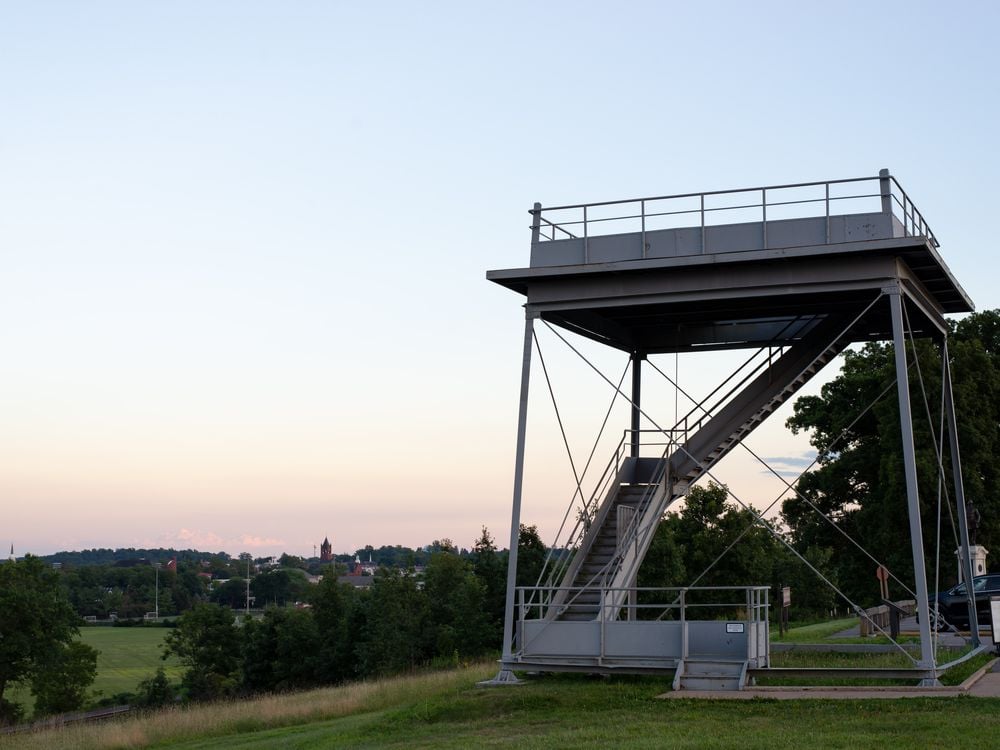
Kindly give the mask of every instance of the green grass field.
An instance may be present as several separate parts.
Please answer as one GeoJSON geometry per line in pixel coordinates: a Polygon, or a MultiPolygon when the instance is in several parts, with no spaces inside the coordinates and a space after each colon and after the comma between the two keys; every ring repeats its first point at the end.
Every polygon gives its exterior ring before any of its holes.
{"type": "MultiPolygon", "coordinates": [[[[89,691],[97,698],[109,698],[119,693],[134,691],[140,681],[152,676],[158,667],[163,666],[167,676],[173,682],[179,682],[183,669],[172,656],[165,662],[160,658],[161,652],[160,646],[169,630],[164,628],[130,627],[84,627],[79,630],[81,640],[99,650],[96,679],[89,691]]],[[[26,686],[18,686],[9,691],[9,698],[26,706],[26,714],[30,716],[34,699],[26,686]]]]}
{"type": "Polygon", "coordinates": [[[134,627],[130,628],[114,627],[81,627],[81,640],[99,650],[98,663],[98,675],[91,689],[109,697],[117,693],[134,691],[139,682],[153,675],[158,667],[163,666],[168,678],[175,682],[180,680],[183,669],[172,656],[165,662],[160,658],[163,639],[170,630],[163,628],[134,627]]]}
{"type": "Polygon", "coordinates": [[[657,697],[669,688],[669,680],[632,677],[597,679],[575,676],[536,677],[519,686],[480,689],[475,682],[496,672],[492,663],[443,673],[427,674],[295,694],[165,711],[109,724],[74,727],[5,739],[0,736],[0,749],[72,748],[182,748],[186,750],[346,748],[455,748],[512,746],[528,748],[595,747],[661,748],[762,748],[775,749],[887,747],[954,748],[993,747],[1000,732],[1000,699],[963,698],[912,698],[896,700],[783,701],[758,699],[737,701],[661,700],[657,697]]]}

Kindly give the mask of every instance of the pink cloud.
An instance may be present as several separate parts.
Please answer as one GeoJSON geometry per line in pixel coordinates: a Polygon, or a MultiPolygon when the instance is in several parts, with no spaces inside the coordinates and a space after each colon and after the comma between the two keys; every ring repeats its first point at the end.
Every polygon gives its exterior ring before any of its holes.
{"type": "Polygon", "coordinates": [[[184,528],[175,531],[166,532],[153,539],[134,540],[132,544],[142,547],[157,547],[192,548],[208,552],[220,550],[233,551],[264,548],[281,549],[286,543],[283,538],[259,536],[246,533],[228,538],[223,537],[213,531],[184,528]]]}

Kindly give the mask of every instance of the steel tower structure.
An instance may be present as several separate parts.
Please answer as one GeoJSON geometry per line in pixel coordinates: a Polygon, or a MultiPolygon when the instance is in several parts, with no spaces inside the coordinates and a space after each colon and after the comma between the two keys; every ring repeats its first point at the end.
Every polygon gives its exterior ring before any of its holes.
{"type": "MultiPolygon", "coordinates": [[[[687,605],[697,593],[686,588],[673,591],[664,617],[652,620],[636,617],[636,576],[663,513],[817,372],[852,342],[892,341],[894,345],[907,504],[922,646],[916,670],[925,681],[936,680],[937,668],[932,647],[905,345],[907,337],[934,337],[947,346],[945,314],[973,311],[973,304],[939,256],[938,242],[922,215],[887,169],[879,176],[544,208],[536,203],[532,210],[530,267],[489,271],[486,278],[524,296],[525,322],[503,650],[498,683],[512,679],[514,669],[606,671],[676,670],[678,687],[742,687],[749,672],[768,667],[767,589],[742,588],[737,597],[742,614],[731,621],[696,620],[687,605]],[[584,509],[584,519],[565,548],[572,553],[554,563],[548,583],[518,589],[515,584],[524,464],[529,384],[535,324],[540,321],[558,331],[569,331],[627,353],[631,360],[631,418],[623,442],[584,509]],[[764,353],[675,424],[662,426],[644,411],[641,399],[643,363],[650,354],[750,348],[764,353]],[[665,451],[653,457],[642,455],[641,415],[646,415],[665,451]]],[[[944,391],[962,547],[968,564],[968,539],[950,375],[946,368],[944,391]]]]}

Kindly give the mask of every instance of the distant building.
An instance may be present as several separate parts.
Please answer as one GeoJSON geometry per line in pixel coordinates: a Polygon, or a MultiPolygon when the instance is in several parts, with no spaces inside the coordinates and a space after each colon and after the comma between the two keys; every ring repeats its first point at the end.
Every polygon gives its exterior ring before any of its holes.
{"type": "Polygon", "coordinates": [[[345,584],[345,583],[360,589],[366,589],[370,588],[374,580],[374,576],[348,574],[340,576],[337,579],[339,583],[345,584]]]}
{"type": "Polygon", "coordinates": [[[333,560],[332,546],[327,537],[325,538],[320,547],[320,558],[321,562],[332,562],[333,560]]]}

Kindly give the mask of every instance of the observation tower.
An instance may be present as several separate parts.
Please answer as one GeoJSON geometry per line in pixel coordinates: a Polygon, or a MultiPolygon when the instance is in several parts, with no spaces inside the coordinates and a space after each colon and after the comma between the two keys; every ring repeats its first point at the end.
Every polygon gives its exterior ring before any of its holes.
{"type": "MultiPolygon", "coordinates": [[[[906,496],[915,579],[912,583],[920,622],[921,650],[910,674],[932,685],[940,670],[932,645],[905,341],[920,336],[940,340],[948,363],[945,314],[972,312],[973,304],[940,257],[939,244],[923,216],[887,169],[878,176],[552,207],[533,205],[529,267],[488,271],[487,279],[524,296],[525,321],[503,651],[497,682],[514,681],[513,670],[609,672],[675,671],[675,687],[693,689],[742,688],[753,674],[769,668],[768,590],[765,586],[706,590],[693,586],[663,591],[655,612],[635,582],[661,517],[700,480],[713,477],[714,466],[846,347],[857,342],[892,341],[894,345],[906,496]],[[529,386],[535,327],[544,325],[578,354],[566,331],[628,354],[632,379],[625,390],[601,373],[611,390],[631,404],[621,443],[596,482],[578,475],[563,537],[557,539],[537,586],[515,586],[523,482],[529,386]],[[754,350],[710,395],[674,422],[649,411],[641,401],[644,364],[652,354],[702,352],[725,349],[754,350]]],[[[950,373],[945,364],[943,393],[966,578],[972,577],[950,373]]]]}

